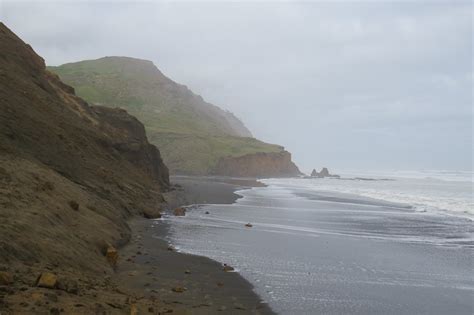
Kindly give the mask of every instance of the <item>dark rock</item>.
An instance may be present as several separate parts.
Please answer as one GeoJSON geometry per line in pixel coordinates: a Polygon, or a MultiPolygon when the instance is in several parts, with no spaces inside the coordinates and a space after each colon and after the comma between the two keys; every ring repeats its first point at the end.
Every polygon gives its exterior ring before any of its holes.
{"type": "Polygon", "coordinates": [[[178,293],[182,293],[186,291],[187,289],[184,287],[183,287],[177,286],[179,287],[175,287],[171,289],[174,292],[178,293]]]}
{"type": "Polygon", "coordinates": [[[254,226],[250,223],[248,223],[244,225],[246,226],[244,227],[250,228],[254,226]]]}
{"type": "Polygon", "coordinates": [[[58,300],[58,296],[56,294],[52,293],[45,293],[44,295],[49,301],[53,302],[57,302],[58,300]]]}
{"type": "Polygon", "coordinates": [[[0,286],[0,296],[4,294],[2,293],[10,294],[14,292],[14,289],[10,286],[0,286]]]}
{"type": "Polygon", "coordinates": [[[68,202],[69,205],[73,210],[78,211],[80,206],[79,205],[76,201],[72,200],[68,202]]]}
{"type": "Polygon", "coordinates": [[[239,303],[234,303],[234,308],[240,310],[246,310],[245,306],[243,304],[239,303]]]}
{"type": "Polygon", "coordinates": [[[148,219],[157,219],[162,217],[161,213],[159,209],[145,209],[143,212],[143,216],[148,219]]]}
{"type": "Polygon", "coordinates": [[[8,272],[4,271],[0,271],[0,285],[8,285],[13,283],[13,276],[8,272]]]}
{"type": "Polygon", "coordinates": [[[73,280],[64,279],[60,279],[59,281],[58,279],[57,287],[58,289],[69,293],[77,295],[79,291],[79,289],[77,281],[73,280]]]}

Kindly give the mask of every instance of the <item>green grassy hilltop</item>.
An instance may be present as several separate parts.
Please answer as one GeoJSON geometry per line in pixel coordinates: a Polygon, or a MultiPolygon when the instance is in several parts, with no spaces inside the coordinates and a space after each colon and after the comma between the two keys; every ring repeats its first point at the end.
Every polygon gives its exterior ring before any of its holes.
{"type": "Polygon", "coordinates": [[[65,64],[57,67],[48,67],[49,70],[59,75],[64,82],[74,87],[77,95],[94,104],[123,108],[136,117],[145,125],[148,137],[152,143],[158,146],[168,167],[173,174],[210,174],[220,158],[228,156],[240,156],[251,153],[264,152],[279,152],[283,150],[281,146],[264,143],[254,138],[242,122],[231,113],[206,102],[202,98],[191,91],[185,86],[176,83],[162,74],[151,61],[122,57],[106,57],[98,59],[65,64]]]}

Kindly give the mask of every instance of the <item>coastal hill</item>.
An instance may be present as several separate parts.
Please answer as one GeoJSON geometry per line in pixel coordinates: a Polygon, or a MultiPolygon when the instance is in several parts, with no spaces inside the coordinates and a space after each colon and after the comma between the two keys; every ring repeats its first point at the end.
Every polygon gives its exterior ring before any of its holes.
{"type": "Polygon", "coordinates": [[[159,150],[147,141],[143,124],[123,110],[91,106],[74,94],[74,90],[60,81],[56,75],[47,71],[43,59],[4,25],[0,23],[0,240],[0,286],[9,282],[9,276],[3,272],[4,268],[14,268],[21,273],[14,276],[33,285],[38,273],[34,270],[75,270],[84,278],[88,274],[98,274],[103,276],[111,270],[104,257],[104,251],[111,245],[119,246],[129,240],[131,232],[125,220],[134,215],[155,216],[164,200],[162,194],[169,186],[168,168],[163,164],[159,150]]]}
{"type": "MultiPolygon", "coordinates": [[[[147,141],[144,125],[124,110],[90,105],[75,95],[73,88],[61,82],[56,75],[46,70],[44,60],[2,23],[0,23],[0,314],[216,314],[223,310],[239,310],[239,314],[274,314],[252,290],[252,286],[237,273],[223,272],[221,264],[204,257],[183,254],[171,249],[167,241],[155,238],[157,233],[166,234],[163,225],[159,228],[146,218],[160,217],[160,211],[177,206],[174,202],[180,194],[185,196],[183,189],[170,185],[167,167],[163,163],[158,149],[147,141]]],[[[199,193],[200,198],[210,199],[199,193]]]]}
{"type": "Polygon", "coordinates": [[[186,87],[175,82],[168,78],[150,61],[124,57],[105,57],[99,59],[70,63],[48,69],[58,74],[63,81],[74,87],[78,95],[91,103],[111,107],[119,107],[125,109],[144,123],[150,142],[160,148],[165,162],[172,174],[248,176],[297,176],[300,172],[291,160],[291,156],[281,146],[265,143],[254,138],[242,122],[231,113],[204,101],[202,97],[195,94],[186,87]],[[259,165],[258,172],[249,172],[242,160],[259,165]]]}

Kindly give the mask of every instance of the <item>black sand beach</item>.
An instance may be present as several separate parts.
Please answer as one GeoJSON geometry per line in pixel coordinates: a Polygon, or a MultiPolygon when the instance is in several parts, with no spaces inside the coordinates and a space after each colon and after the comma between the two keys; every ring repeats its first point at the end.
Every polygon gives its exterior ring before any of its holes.
{"type": "Polygon", "coordinates": [[[441,213],[418,212],[408,206],[334,192],[315,191],[299,187],[300,181],[292,187],[284,185],[292,180],[272,180],[269,187],[241,191],[242,197],[233,205],[205,205],[189,212],[184,218],[170,217],[170,241],[186,252],[201,255],[231,264],[254,285],[257,292],[277,314],[307,315],[318,314],[440,314],[472,314],[473,308],[472,300],[474,285],[472,274],[472,221],[467,219],[441,213]],[[252,222],[252,229],[245,226],[247,222],[252,222]]]}
{"type": "MultiPolygon", "coordinates": [[[[118,271],[114,278],[121,290],[131,290],[131,294],[137,294],[147,298],[156,299],[159,306],[155,311],[160,312],[174,312],[171,314],[273,314],[266,304],[261,303],[258,295],[254,293],[252,285],[237,273],[233,272],[224,272],[222,264],[204,257],[184,254],[169,250],[167,242],[163,239],[167,232],[167,225],[163,223],[145,219],[135,219],[129,223],[133,231],[132,241],[121,250],[121,260],[119,264],[118,271]],[[178,291],[182,288],[184,292],[174,292],[173,288],[178,291]]],[[[171,205],[184,204],[215,203],[233,203],[238,196],[232,192],[237,189],[255,184],[259,185],[255,181],[239,180],[228,181],[205,178],[180,177],[171,179],[173,183],[182,186],[177,193],[173,193],[168,196],[171,205]]]]}

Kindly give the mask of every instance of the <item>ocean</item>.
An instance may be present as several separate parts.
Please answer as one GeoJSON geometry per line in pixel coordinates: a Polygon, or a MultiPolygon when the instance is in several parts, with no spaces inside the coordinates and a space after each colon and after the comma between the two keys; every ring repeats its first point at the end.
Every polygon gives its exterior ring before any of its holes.
{"type": "Polygon", "coordinates": [[[474,314],[474,261],[473,190],[472,172],[406,172],[370,174],[344,173],[341,178],[310,179],[300,178],[262,180],[267,186],[237,191],[243,197],[230,205],[203,205],[187,213],[186,217],[167,217],[170,226],[169,241],[181,251],[206,256],[235,267],[238,272],[253,284],[257,293],[279,314],[474,314]],[[251,223],[252,227],[246,227],[245,223],[251,223]]]}

